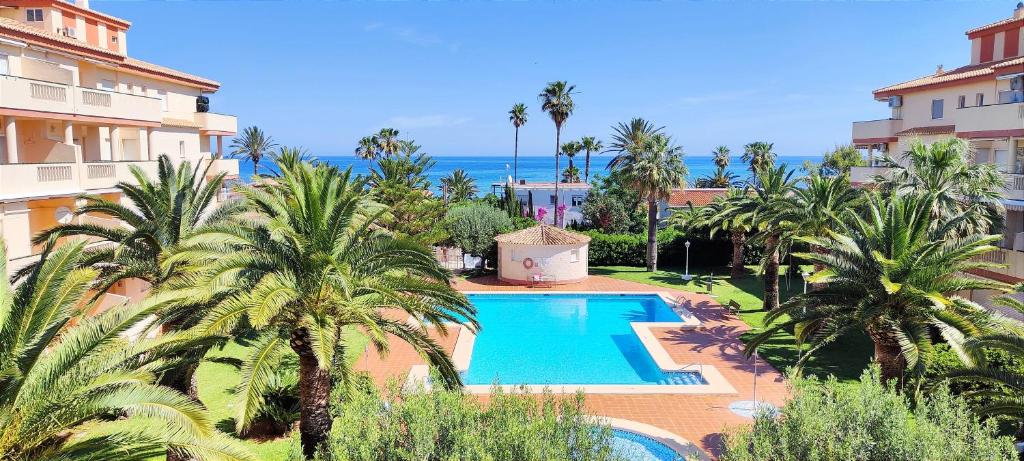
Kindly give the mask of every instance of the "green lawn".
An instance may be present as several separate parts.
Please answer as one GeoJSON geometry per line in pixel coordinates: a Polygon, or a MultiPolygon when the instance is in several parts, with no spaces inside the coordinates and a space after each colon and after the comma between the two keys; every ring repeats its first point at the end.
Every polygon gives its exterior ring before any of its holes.
{"type": "MultiPolygon", "coordinates": [[[[651,273],[644,268],[620,266],[590,267],[590,273],[653,285],[700,293],[707,293],[707,278],[710,272],[715,273],[712,293],[723,305],[733,299],[742,306],[738,316],[753,328],[751,332],[745,334],[740,338],[745,341],[764,329],[764,313],[762,306],[763,283],[762,278],[751,273],[736,281],[728,279],[729,270],[725,267],[707,268],[691,268],[691,274],[698,276],[689,282],[681,281],[682,269],[667,268],[651,273]]],[[[808,361],[804,371],[805,375],[835,375],[840,381],[856,381],[869,362],[873,352],[872,342],[863,334],[851,334],[820,350],[808,361]]],[[[799,353],[791,333],[780,332],[758,349],[758,354],[783,372],[797,362],[799,353]]],[[[803,291],[803,281],[799,275],[794,275],[787,281],[785,276],[780,277],[781,300],[803,291]]]]}
{"type": "MultiPolygon", "coordinates": [[[[215,349],[207,355],[208,360],[201,364],[196,374],[200,399],[208,409],[212,420],[222,432],[234,434],[234,420],[233,389],[238,383],[239,377],[237,368],[232,364],[213,361],[208,359],[225,358],[242,360],[247,356],[249,348],[243,342],[231,341],[222,349],[215,349]]],[[[257,459],[266,460],[280,460],[287,459],[293,440],[289,437],[267,441],[243,440],[244,444],[250,449],[257,459]]],[[[366,337],[355,329],[346,330],[348,350],[361,351],[346,358],[349,364],[354,364],[368,342],[366,337]]]]}

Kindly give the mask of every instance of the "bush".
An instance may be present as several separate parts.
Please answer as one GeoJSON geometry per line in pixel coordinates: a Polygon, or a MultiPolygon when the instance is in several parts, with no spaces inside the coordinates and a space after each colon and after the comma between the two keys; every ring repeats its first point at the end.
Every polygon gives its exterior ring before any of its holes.
{"type": "MultiPolygon", "coordinates": [[[[673,229],[659,230],[657,238],[658,242],[659,265],[679,267],[685,265],[685,241],[691,241],[690,254],[691,267],[712,267],[728,264],[731,253],[731,243],[723,239],[710,239],[693,235],[673,229]]],[[[646,261],[646,253],[647,237],[646,233],[630,234],[607,234],[597,231],[584,231],[583,233],[591,237],[589,248],[589,264],[595,266],[644,266],[646,261]]]]}
{"type": "Polygon", "coordinates": [[[457,391],[440,390],[409,392],[393,390],[383,395],[371,389],[351,394],[338,405],[329,443],[329,453],[323,453],[322,458],[338,461],[501,460],[566,460],[597,461],[630,459],[612,449],[612,435],[610,429],[598,425],[583,413],[583,395],[556,397],[549,394],[532,396],[495,390],[485,405],[473,396],[457,391]]]}
{"type": "Polygon", "coordinates": [[[859,383],[839,385],[833,377],[823,383],[813,379],[793,380],[793,396],[777,416],[767,412],[757,415],[753,426],[727,436],[723,461],[835,461],[858,460],[1014,460],[1016,456],[1011,438],[998,436],[995,421],[980,422],[961,399],[951,396],[947,389],[939,388],[926,397],[919,397],[917,407],[911,407],[909,400],[900,393],[880,383],[876,369],[870,369],[863,374],[859,383]]]}
{"type": "Polygon", "coordinates": [[[492,260],[496,252],[496,243],[493,237],[512,229],[513,223],[506,212],[485,204],[476,203],[454,207],[449,210],[445,220],[444,226],[453,244],[461,249],[466,253],[492,260]]]}

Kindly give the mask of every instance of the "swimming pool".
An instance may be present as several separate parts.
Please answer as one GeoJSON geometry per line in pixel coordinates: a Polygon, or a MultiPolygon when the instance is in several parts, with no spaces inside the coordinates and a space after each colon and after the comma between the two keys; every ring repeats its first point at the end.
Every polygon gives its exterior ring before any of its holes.
{"type": "Polygon", "coordinates": [[[483,330],[476,336],[468,369],[464,373],[464,382],[469,385],[510,384],[549,384],[690,385],[707,384],[697,372],[663,372],[657,365],[632,328],[631,322],[682,322],[680,316],[657,294],[633,294],[629,295],[599,294],[470,294],[469,299],[478,310],[477,318],[483,330]]]}
{"type": "Polygon", "coordinates": [[[631,432],[618,429],[612,429],[613,440],[612,443],[615,454],[619,457],[633,461],[684,461],[684,457],[668,446],[660,442],[649,437],[631,432]]]}

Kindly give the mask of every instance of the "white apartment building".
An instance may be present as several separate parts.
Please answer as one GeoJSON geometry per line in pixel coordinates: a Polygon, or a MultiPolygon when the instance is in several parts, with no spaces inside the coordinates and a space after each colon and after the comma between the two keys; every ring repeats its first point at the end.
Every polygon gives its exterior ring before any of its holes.
{"type": "MultiPolygon", "coordinates": [[[[539,182],[531,183],[521,179],[519,184],[513,184],[515,195],[526,211],[532,199],[534,215],[535,217],[541,208],[545,209],[543,223],[554,225],[556,188],[554,182],[539,182]]],[[[591,188],[590,183],[578,182],[571,183],[558,183],[558,205],[566,205],[563,223],[567,226],[574,222],[583,222],[582,207],[591,188]]],[[[500,197],[507,183],[492,183],[492,192],[500,197]]]]}
{"type": "MultiPolygon", "coordinates": [[[[9,272],[37,259],[41,248],[30,243],[33,235],[58,223],[70,222],[84,192],[120,200],[115,185],[120,181],[132,181],[128,166],[135,165],[155,175],[158,155],[166,154],[176,161],[211,164],[210,175],[222,172],[238,176],[238,161],[222,159],[224,137],[236,134],[236,117],[210,112],[207,95],[218,90],[219,82],[128,57],[128,21],[90,9],[87,0],[0,0],[0,201],[0,227],[7,248],[9,272]]],[[[115,287],[111,293],[132,296],[147,288],[140,285],[115,287]]],[[[122,225],[104,218],[85,216],[79,219],[110,226],[122,225]]]]}

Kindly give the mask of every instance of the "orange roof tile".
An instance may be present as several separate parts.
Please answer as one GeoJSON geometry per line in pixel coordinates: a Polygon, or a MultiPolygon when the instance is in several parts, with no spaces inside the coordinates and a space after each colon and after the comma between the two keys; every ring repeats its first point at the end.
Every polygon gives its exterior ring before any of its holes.
{"type": "Polygon", "coordinates": [[[191,120],[171,118],[163,118],[161,122],[162,126],[174,127],[185,128],[202,128],[202,125],[195,122],[191,120]]]}
{"type": "Polygon", "coordinates": [[[588,243],[591,239],[589,236],[569,231],[544,224],[539,225],[517,231],[496,236],[494,240],[500,243],[508,243],[526,245],[576,245],[588,243]]]}
{"type": "Polygon", "coordinates": [[[690,188],[688,189],[676,189],[671,192],[667,201],[669,207],[685,207],[691,204],[695,207],[705,206],[711,203],[718,197],[725,197],[728,193],[728,189],[722,188],[690,188]]]}
{"type": "Polygon", "coordinates": [[[965,34],[970,35],[989,29],[998,27],[1010,24],[1014,22],[1021,22],[1022,25],[1024,25],[1024,18],[1011,17],[982,26],[972,29],[968,30],[965,34]]]}
{"type": "Polygon", "coordinates": [[[943,125],[939,126],[926,126],[909,128],[895,133],[896,136],[912,136],[929,135],[950,134],[955,132],[955,125],[943,125]]]}
{"type": "Polygon", "coordinates": [[[999,71],[1017,65],[1024,65],[1024,56],[1020,56],[1003,60],[979,64],[963,66],[949,71],[928,75],[912,80],[881,88],[874,91],[875,94],[915,88],[950,82],[972,78],[993,75],[997,75],[999,71]]]}

